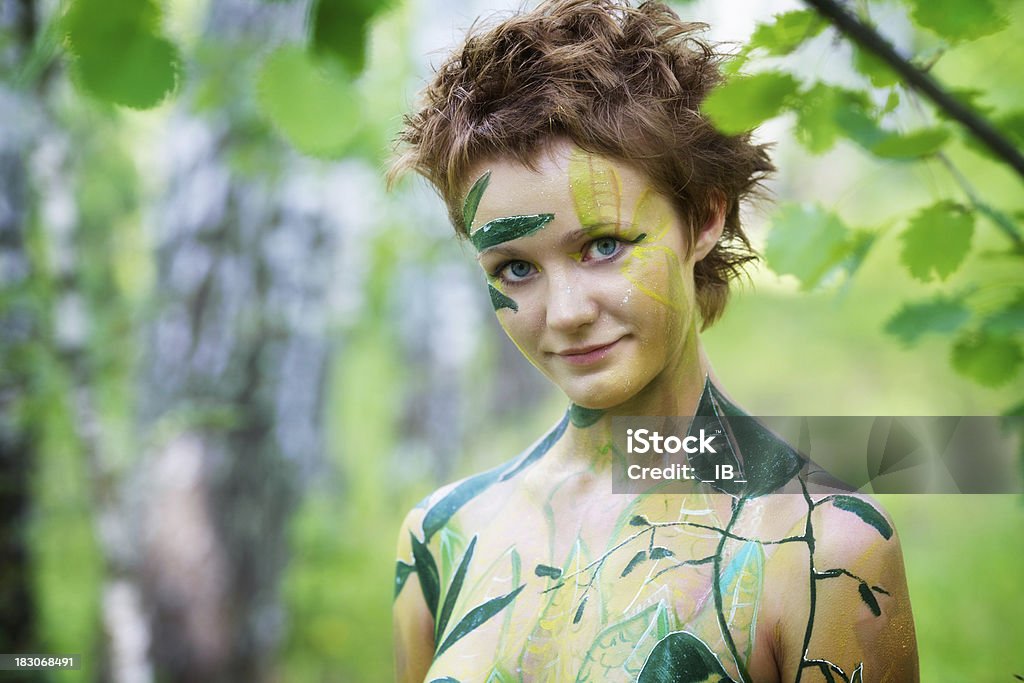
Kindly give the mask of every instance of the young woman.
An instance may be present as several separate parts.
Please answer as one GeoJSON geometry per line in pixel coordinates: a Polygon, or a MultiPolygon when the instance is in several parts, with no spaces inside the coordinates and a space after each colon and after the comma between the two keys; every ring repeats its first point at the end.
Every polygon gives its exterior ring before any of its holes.
{"type": "Polygon", "coordinates": [[[739,205],[772,169],[764,149],[743,136],[722,136],[699,114],[700,102],[720,79],[715,52],[695,35],[701,26],[682,22],[665,6],[651,2],[635,8],[609,0],[553,0],[471,35],[437,72],[421,109],[407,119],[395,172],[413,169],[430,179],[446,202],[456,229],[475,249],[499,322],[523,354],[568,396],[565,418],[509,464],[442,488],[410,512],[400,533],[394,607],[398,677],[402,682],[609,681],[916,681],[917,652],[900,546],[890,520],[873,501],[843,493],[811,494],[804,459],[754,422],[728,423],[740,411],[718,387],[698,335],[723,312],[731,278],[752,256],[739,219],[739,205]],[[652,481],[624,493],[613,492],[614,472],[623,465],[622,437],[630,416],[696,416],[719,437],[717,454],[743,474],[743,479],[717,479],[699,454],[688,460],[700,477],[680,494],[652,481]]]}

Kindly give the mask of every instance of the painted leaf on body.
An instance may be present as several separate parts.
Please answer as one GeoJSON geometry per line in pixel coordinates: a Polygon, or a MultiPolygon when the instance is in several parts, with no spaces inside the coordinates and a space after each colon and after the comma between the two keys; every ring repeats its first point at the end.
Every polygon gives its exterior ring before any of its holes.
{"type": "Polygon", "coordinates": [[[440,593],[438,571],[435,560],[426,545],[422,543],[410,531],[410,536],[415,567],[424,599],[432,616],[436,618],[440,593]]]}
{"type": "Polygon", "coordinates": [[[591,426],[597,422],[606,412],[602,409],[596,409],[586,408],[573,403],[570,407],[569,412],[570,420],[573,425],[578,428],[586,428],[591,426]]]}
{"type": "Polygon", "coordinates": [[[502,596],[494,598],[470,610],[451,631],[440,646],[435,654],[435,659],[457,642],[497,614],[512,602],[525,587],[525,583],[514,590],[502,596]]]}
{"type": "Polygon", "coordinates": [[[656,644],[637,679],[637,683],[732,683],[731,679],[715,655],[704,642],[687,632],[680,631],[668,634],[656,644]]]}
{"type": "Polygon", "coordinates": [[[474,536],[466,550],[447,590],[441,611],[437,618],[435,626],[435,642],[439,641],[444,635],[450,618],[462,588],[473,554],[478,536],[474,536]]]}
{"type": "Polygon", "coordinates": [[[575,683],[632,683],[636,680],[650,652],[658,641],[669,633],[669,614],[663,602],[658,602],[629,618],[606,627],[597,635],[582,662],[575,683]]]}
{"type": "Polygon", "coordinates": [[[744,667],[749,664],[756,631],[756,624],[764,582],[764,568],[765,556],[763,546],[759,543],[748,541],[738,550],[721,575],[722,607],[724,620],[734,637],[743,634],[744,650],[742,654],[744,667]]]}
{"type": "Polygon", "coordinates": [[[619,576],[624,577],[628,575],[642,562],[647,559],[647,551],[640,550],[629,561],[619,576]]]}
{"type": "Polygon", "coordinates": [[[856,514],[862,520],[877,530],[881,536],[887,540],[892,536],[893,530],[890,524],[878,510],[864,500],[853,496],[837,495],[830,499],[834,507],[856,514]]]}
{"type": "Polygon", "coordinates": [[[665,547],[659,546],[655,546],[650,551],[650,560],[657,560],[674,556],[673,551],[665,547]]]}
{"type": "Polygon", "coordinates": [[[584,228],[606,225],[619,225],[621,218],[621,182],[615,167],[606,158],[578,149],[571,151],[568,168],[571,192],[577,217],[584,228]]]}
{"type": "Polygon", "coordinates": [[[560,578],[563,572],[561,568],[559,568],[543,564],[538,564],[535,568],[535,575],[539,577],[544,577],[554,579],[560,578]]]}
{"type": "Polygon", "coordinates": [[[446,525],[452,516],[464,505],[495,483],[501,475],[504,467],[500,466],[468,478],[460,483],[429,509],[424,518],[422,525],[424,536],[424,542],[429,542],[433,535],[446,525]]]}
{"type": "Polygon", "coordinates": [[[859,593],[861,598],[871,611],[873,615],[877,617],[881,615],[881,609],[878,602],[871,589],[867,584],[861,583],[859,586],[859,593]]]}
{"type": "Polygon", "coordinates": [[[464,228],[467,234],[471,232],[474,219],[484,192],[488,186],[491,174],[491,171],[485,171],[474,183],[466,197],[463,206],[463,222],[464,228]]]}
{"type": "Polygon", "coordinates": [[[546,213],[537,214],[501,217],[490,221],[471,233],[469,239],[478,252],[488,249],[506,242],[527,236],[542,228],[554,218],[554,214],[546,213]]]}
{"type": "Polygon", "coordinates": [[[503,293],[492,284],[488,283],[488,293],[493,309],[496,311],[507,308],[515,312],[518,312],[518,304],[512,299],[503,293]]]}
{"type": "Polygon", "coordinates": [[[415,566],[399,560],[396,564],[394,594],[394,598],[398,597],[407,581],[409,575],[415,570],[415,566]]]}

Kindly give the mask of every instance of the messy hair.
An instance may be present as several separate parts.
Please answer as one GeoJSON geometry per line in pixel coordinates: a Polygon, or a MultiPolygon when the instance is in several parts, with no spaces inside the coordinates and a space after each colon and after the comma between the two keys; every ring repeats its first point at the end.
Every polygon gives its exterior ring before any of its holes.
{"type": "Polygon", "coordinates": [[[683,21],[670,9],[657,1],[631,7],[626,0],[546,0],[531,11],[518,13],[489,28],[473,25],[462,46],[447,58],[423,92],[421,108],[407,116],[397,141],[398,153],[388,176],[393,179],[410,168],[429,179],[444,200],[457,233],[466,236],[461,207],[470,180],[465,176],[478,164],[492,158],[509,155],[531,168],[540,151],[556,139],[568,139],[582,149],[626,163],[646,174],[657,189],[670,199],[686,225],[688,249],[699,231],[724,205],[725,223],[722,239],[694,269],[696,294],[704,328],[719,318],[729,296],[729,283],[755,255],[741,226],[739,203],[762,187],[762,182],[774,169],[764,145],[752,144],[749,134],[728,136],[717,131],[698,109],[710,90],[721,81],[721,54],[699,36],[707,25],[683,21]]]}

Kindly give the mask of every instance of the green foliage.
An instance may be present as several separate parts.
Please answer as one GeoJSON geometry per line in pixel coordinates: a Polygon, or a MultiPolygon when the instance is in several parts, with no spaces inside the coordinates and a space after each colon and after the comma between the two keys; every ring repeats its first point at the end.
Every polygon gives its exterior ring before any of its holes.
{"type": "Polygon", "coordinates": [[[279,48],[269,56],[260,73],[257,84],[258,100],[262,108],[273,123],[292,144],[301,151],[314,156],[329,157],[341,154],[358,129],[360,121],[360,103],[353,88],[347,80],[329,72],[315,58],[298,46],[291,45],[279,48]]]}
{"type": "Polygon", "coordinates": [[[1004,336],[992,334],[983,330],[961,336],[952,347],[952,365],[958,372],[986,386],[997,386],[1007,383],[1018,370],[1024,357],[1020,344],[1015,340],[1004,336]]]}
{"type": "Polygon", "coordinates": [[[1008,23],[1007,19],[998,9],[993,0],[973,0],[967,3],[956,0],[906,0],[912,11],[912,18],[921,26],[931,30],[953,43],[968,40],[973,40],[999,31],[1007,27],[1008,23]]]}
{"type": "Polygon", "coordinates": [[[748,45],[753,48],[763,48],[769,55],[778,56],[790,54],[807,40],[821,33],[828,24],[814,10],[795,10],[776,15],[774,22],[757,26],[748,45]]]}
{"type": "Polygon", "coordinates": [[[734,78],[714,90],[702,104],[702,111],[711,118],[721,131],[728,134],[736,134],[745,132],[755,127],[764,121],[778,115],[796,93],[799,83],[793,75],[776,71],[766,71],[750,76],[734,78]]]}
{"type": "Polygon", "coordinates": [[[927,301],[906,304],[886,324],[885,331],[899,338],[904,344],[912,344],[928,332],[943,333],[951,333],[961,328],[970,319],[970,312],[962,299],[945,297],[941,295],[927,301]]]}
{"type": "Polygon", "coordinates": [[[826,500],[830,501],[834,507],[854,514],[877,531],[886,540],[890,539],[893,533],[892,527],[886,518],[871,504],[860,498],[847,495],[836,495],[828,498],[818,503],[819,505],[826,500]]]}
{"type": "Polygon", "coordinates": [[[76,80],[83,89],[100,98],[122,106],[143,109],[157,105],[176,89],[181,68],[181,60],[177,47],[160,34],[160,10],[153,0],[74,0],[64,19],[68,48],[74,57],[73,68],[76,80]]]}
{"type": "Polygon", "coordinates": [[[390,1],[372,0],[317,0],[312,12],[311,41],[313,50],[319,56],[326,56],[337,60],[348,74],[357,75],[362,71],[365,65],[370,20],[389,5],[390,1]]]}
{"type": "Polygon", "coordinates": [[[919,280],[930,281],[935,275],[944,280],[957,270],[968,253],[974,229],[974,216],[959,204],[949,201],[942,201],[920,211],[910,220],[906,229],[902,234],[903,248],[901,254],[902,261],[912,275],[919,280]]]}
{"type": "Polygon", "coordinates": [[[784,206],[776,213],[764,254],[767,263],[776,273],[794,275],[805,289],[810,289],[819,283],[852,250],[851,234],[837,216],[816,205],[805,206],[789,204],[784,206]]]}

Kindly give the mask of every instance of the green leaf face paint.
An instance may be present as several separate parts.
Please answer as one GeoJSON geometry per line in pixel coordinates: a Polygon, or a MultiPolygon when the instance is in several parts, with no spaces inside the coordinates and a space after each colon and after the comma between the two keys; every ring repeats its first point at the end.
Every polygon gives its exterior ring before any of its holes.
{"type": "Polygon", "coordinates": [[[531,234],[542,228],[554,218],[554,214],[545,213],[531,215],[513,216],[498,218],[488,222],[470,235],[470,240],[479,253],[488,249],[506,242],[521,238],[531,234]]]}
{"type": "Polygon", "coordinates": [[[467,234],[471,232],[472,228],[472,224],[481,199],[489,183],[491,172],[487,171],[479,177],[470,190],[464,202],[463,209],[463,224],[467,234]]]}
{"type": "Polygon", "coordinates": [[[518,306],[516,302],[504,294],[491,284],[488,284],[488,290],[491,302],[495,311],[505,308],[508,308],[515,312],[518,311],[518,306]]]}

